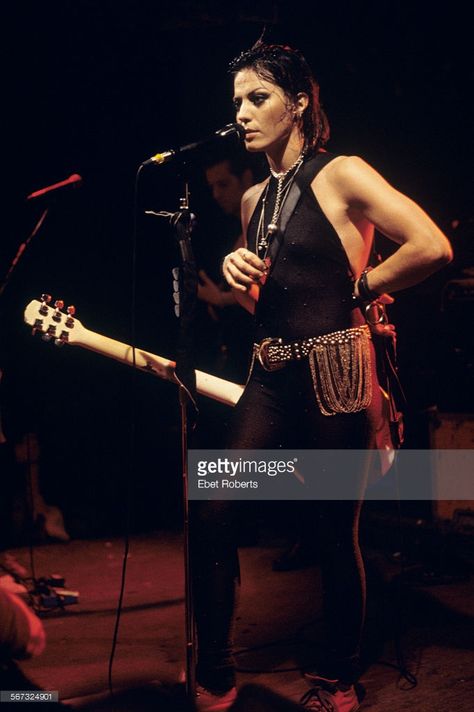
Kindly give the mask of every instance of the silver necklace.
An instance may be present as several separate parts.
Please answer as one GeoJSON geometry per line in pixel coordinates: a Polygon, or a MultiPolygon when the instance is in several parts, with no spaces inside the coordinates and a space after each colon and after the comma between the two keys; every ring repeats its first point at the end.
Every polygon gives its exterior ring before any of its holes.
{"type": "Polygon", "coordinates": [[[264,226],[264,220],[266,200],[269,188],[268,182],[263,199],[259,222],[257,230],[258,240],[258,252],[264,251],[265,256],[268,249],[270,240],[278,229],[277,222],[285,200],[294,179],[304,159],[304,154],[300,154],[294,163],[284,172],[277,173],[270,168],[271,175],[277,180],[277,188],[274,208],[271,220],[265,231],[264,226]],[[284,180],[295,167],[296,169],[284,188],[284,180]]]}
{"type": "Polygon", "coordinates": [[[275,172],[270,166],[270,172],[272,176],[278,180],[283,179],[290,173],[292,169],[296,167],[303,159],[305,154],[301,153],[290,167],[284,171],[280,172],[275,172]]]}

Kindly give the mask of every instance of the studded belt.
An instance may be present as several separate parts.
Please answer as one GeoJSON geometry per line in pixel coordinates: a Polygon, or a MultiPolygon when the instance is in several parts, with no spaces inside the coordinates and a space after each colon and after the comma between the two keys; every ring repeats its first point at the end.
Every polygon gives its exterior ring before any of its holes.
{"type": "Polygon", "coordinates": [[[359,327],[354,327],[324,335],[288,342],[280,338],[269,337],[264,339],[259,343],[254,345],[254,354],[264,369],[268,371],[278,370],[284,367],[288,361],[300,360],[308,356],[313,349],[330,345],[348,343],[368,332],[368,327],[364,325],[359,327]]]}

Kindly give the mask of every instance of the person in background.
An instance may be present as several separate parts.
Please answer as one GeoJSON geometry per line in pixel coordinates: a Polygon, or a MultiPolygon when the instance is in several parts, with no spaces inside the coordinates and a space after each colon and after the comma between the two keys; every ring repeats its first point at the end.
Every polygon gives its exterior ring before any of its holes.
{"type": "Polygon", "coordinates": [[[235,151],[231,154],[215,154],[210,157],[204,169],[206,183],[218,210],[217,215],[206,224],[198,248],[199,278],[197,298],[202,305],[197,332],[198,365],[221,377],[242,383],[246,379],[248,367],[248,355],[250,351],[252,320],[238,305],[232,292],[222,276],[221,266],[225,254],[243,244],[240,210],[242,196],[255,182],[254,170],[245,153],[235,151]]]}

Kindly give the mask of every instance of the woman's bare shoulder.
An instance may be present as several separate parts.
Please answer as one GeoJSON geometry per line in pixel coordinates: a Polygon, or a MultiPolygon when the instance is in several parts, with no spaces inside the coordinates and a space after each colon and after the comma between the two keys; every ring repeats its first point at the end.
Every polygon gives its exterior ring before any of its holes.
{"type": "Polygon", "coordinates": [[[242,222],[245,227],[248,222],[254,210],[263,191],[268,183],[269,178],[266,178],[265,180],[252,186],[243,194],[241,202],[242,222]]]}
{"type": "Polygon", "coordinates": [[[262,181],[252,186],[246,190],[242,197],[242,204],[246,204],[254,200],[257,200],[268,183],[269,179],[268,177],[262,181]]]}

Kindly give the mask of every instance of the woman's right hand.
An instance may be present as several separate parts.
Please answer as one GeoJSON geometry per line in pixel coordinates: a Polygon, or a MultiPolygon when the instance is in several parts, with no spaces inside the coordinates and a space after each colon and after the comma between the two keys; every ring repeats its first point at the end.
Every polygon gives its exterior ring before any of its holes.
{"type": "Polygon", "coordinates": [[[247,292],[253,284],[264,283],[268,270],[267,264],[247,248],[241,247],[227,255],[224,260],[222,268],[223,274],[226,280],[231,287],[241,292],[247,292]]]}
{"type": "Polygon", "coordinates": [[[394,347],[396,343],[396,329],[395,325],[388,322],[388,318],[385,306],[394,302],[394,298],[387,294],[382,294],[373,302],[366,305],[364,309],[364,315],[372,335],[379,336],[392,339],[394,347]]]}

